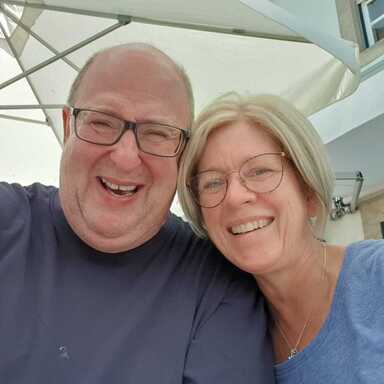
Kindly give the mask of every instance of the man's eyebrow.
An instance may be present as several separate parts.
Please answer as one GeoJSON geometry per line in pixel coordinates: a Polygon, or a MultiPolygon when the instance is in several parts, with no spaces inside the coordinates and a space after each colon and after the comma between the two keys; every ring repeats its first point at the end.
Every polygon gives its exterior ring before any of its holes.
{"type": "Polygon", "coordinates": [[[95,112],[105,113],[106,114],[124,121],[139,123],[158,123],[185,130],[188,130],[188,127],[184,127],[180,126],[175,122],[175,118],[170,116],[169,117],[159,116],[154,115],[144,118],[126,118],[123,116],[112,107],[106,106],[86,106],[82,107],[77,107],[75,108],[87,110],[95,112]]]}
{"type": "Polygon", "coordinates": [[[143,119],[137,120],[137,123],[157,123],[163,125],[165,125],[181,129],[187,129],[182,127],[181,127],[174,122],[169,120],[152,118],[145,118],[147,119],[143,119]]]}
{"type": "Polygon", "coordinates": [[[135,122],[135,120],[133,119],[127,119],[121,116],[121,114],[120,114],[113,109],[106,107],[86,107],[82,108],[77,108],[79,109],[86,110],[92,112],[101,113],[114,118],[119,119],[123,121],[135,122]]]}

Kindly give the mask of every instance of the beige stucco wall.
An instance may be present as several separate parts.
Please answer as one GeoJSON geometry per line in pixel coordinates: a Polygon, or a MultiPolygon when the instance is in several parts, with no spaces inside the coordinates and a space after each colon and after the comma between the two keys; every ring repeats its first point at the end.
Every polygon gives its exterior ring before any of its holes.
{"type": "Polygon", "coordinates": [[[344,245],[357,241],[364,239],[364,234],[362,220],[361,216],[359,211],[352,214],[347,214],[341,218],[335,221],[329,220],[326,227],[324,237],[327,242],[331,244],[344,245]]]}
{"type": "Polygon", "coordinates": [[[365,239],[382,239],[380,223],[384,221],[384,192],[381,193],[377,194],[376,193],[373,197],[365,199],[359,203],[359,209],[361,213],[364,235],[365,239]]]}
{"type": "Polygon", "coordinates": [[[382,237],[380,222],[384,222],[384,190],[367,195],[360,200],[358,210],[353,214],[348,214],[338,220],[328,222],[325,233],[325,239],[330,243],[343,245],[355,241],[366,239],[382,239],[382,237]]]}

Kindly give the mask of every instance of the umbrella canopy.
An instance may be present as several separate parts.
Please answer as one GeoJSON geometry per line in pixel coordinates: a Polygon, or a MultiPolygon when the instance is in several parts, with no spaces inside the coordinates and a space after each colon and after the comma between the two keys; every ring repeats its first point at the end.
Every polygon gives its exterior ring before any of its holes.
{"type": "MultiPolygon", "coordinates": [[[[56,0],[12,1],[0,0],[0,13],[5,21],[0,32],[3,36],[1,47],[5,47],[16,59],[20,68],[20,74],[12,73],[8,79],[0,78],[0,108],[13,115],[24,116],[26,110],[38,107],[17,102],[4,103],[6,92],[12,92],[21,82],[28,82],[41,110],[60,142],[62,135],[60,106],[65,104],[70,85],[78,71],[92,53],[108,46],[133,41],[147,42],[155,45],[183,65],[190,77],[195,92],[197,112],[211,99],[226,91],[235,90],[242,92],[282,94],[308,115],[352,93],[359,84],[359,69],[356,46],[331,34],[322,33],[314,21],[320,17],[318,12],[304,14],[299,1],[242,0],[195,0],[191,3],[178,0],[112,0],[108,1],[84,0],[56,0]]],[[[310,3],[316,8],[317,0],[306,0],[306,9],[311,9],[310,3]]]]}

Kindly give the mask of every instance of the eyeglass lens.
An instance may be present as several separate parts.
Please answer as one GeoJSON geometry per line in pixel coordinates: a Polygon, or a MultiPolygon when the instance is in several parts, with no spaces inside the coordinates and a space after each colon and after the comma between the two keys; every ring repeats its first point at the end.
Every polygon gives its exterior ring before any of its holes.
{"type": "MultiPolygon", "coordinates": [[[[114,144],[119,140],[126,129],[126,122],[123,120],[105,113],[86,110],[79,110],[76,116],[75,122],[77,135],[84,140],[95,144],[108,145],[114,144]]],[[[134,129],[135,137],[139,148],[143,151],[152,154],[162,156],[172,156],[176,155],[180,147],[183,138],[181,129],[158,123],[137,123],[134,129]]]]}
{"type": "Polygon", "coordinates": [[[241,181],[249,190],[260,193],[270,192],[277,188],[281,181],[283,172],[282,159],[282,153],[269,153],[256,156],[249,159],[244,162],[238,171],[234,171],[227,173],[216,171],[205,171],[198,174],[191,179],[190,187],[197,202],[200,206],[208,208],[218,206],[224,199],[227,191],[229,180],[229,176],[233,173],[238,173],[241,181]]]}

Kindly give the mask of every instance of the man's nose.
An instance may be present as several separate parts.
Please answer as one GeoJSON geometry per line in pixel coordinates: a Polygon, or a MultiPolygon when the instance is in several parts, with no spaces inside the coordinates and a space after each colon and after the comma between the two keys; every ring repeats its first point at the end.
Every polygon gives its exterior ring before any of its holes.
{"type": "Polygon", "coordinates": [[[124,169],[129,170],[136,167],[142,163],[140,155],[140,150],[137,144],[135,136],[133,130],[126,130],[118,142],[114,144],[110,156],[113,162],[120,168],[124,169]]]}

